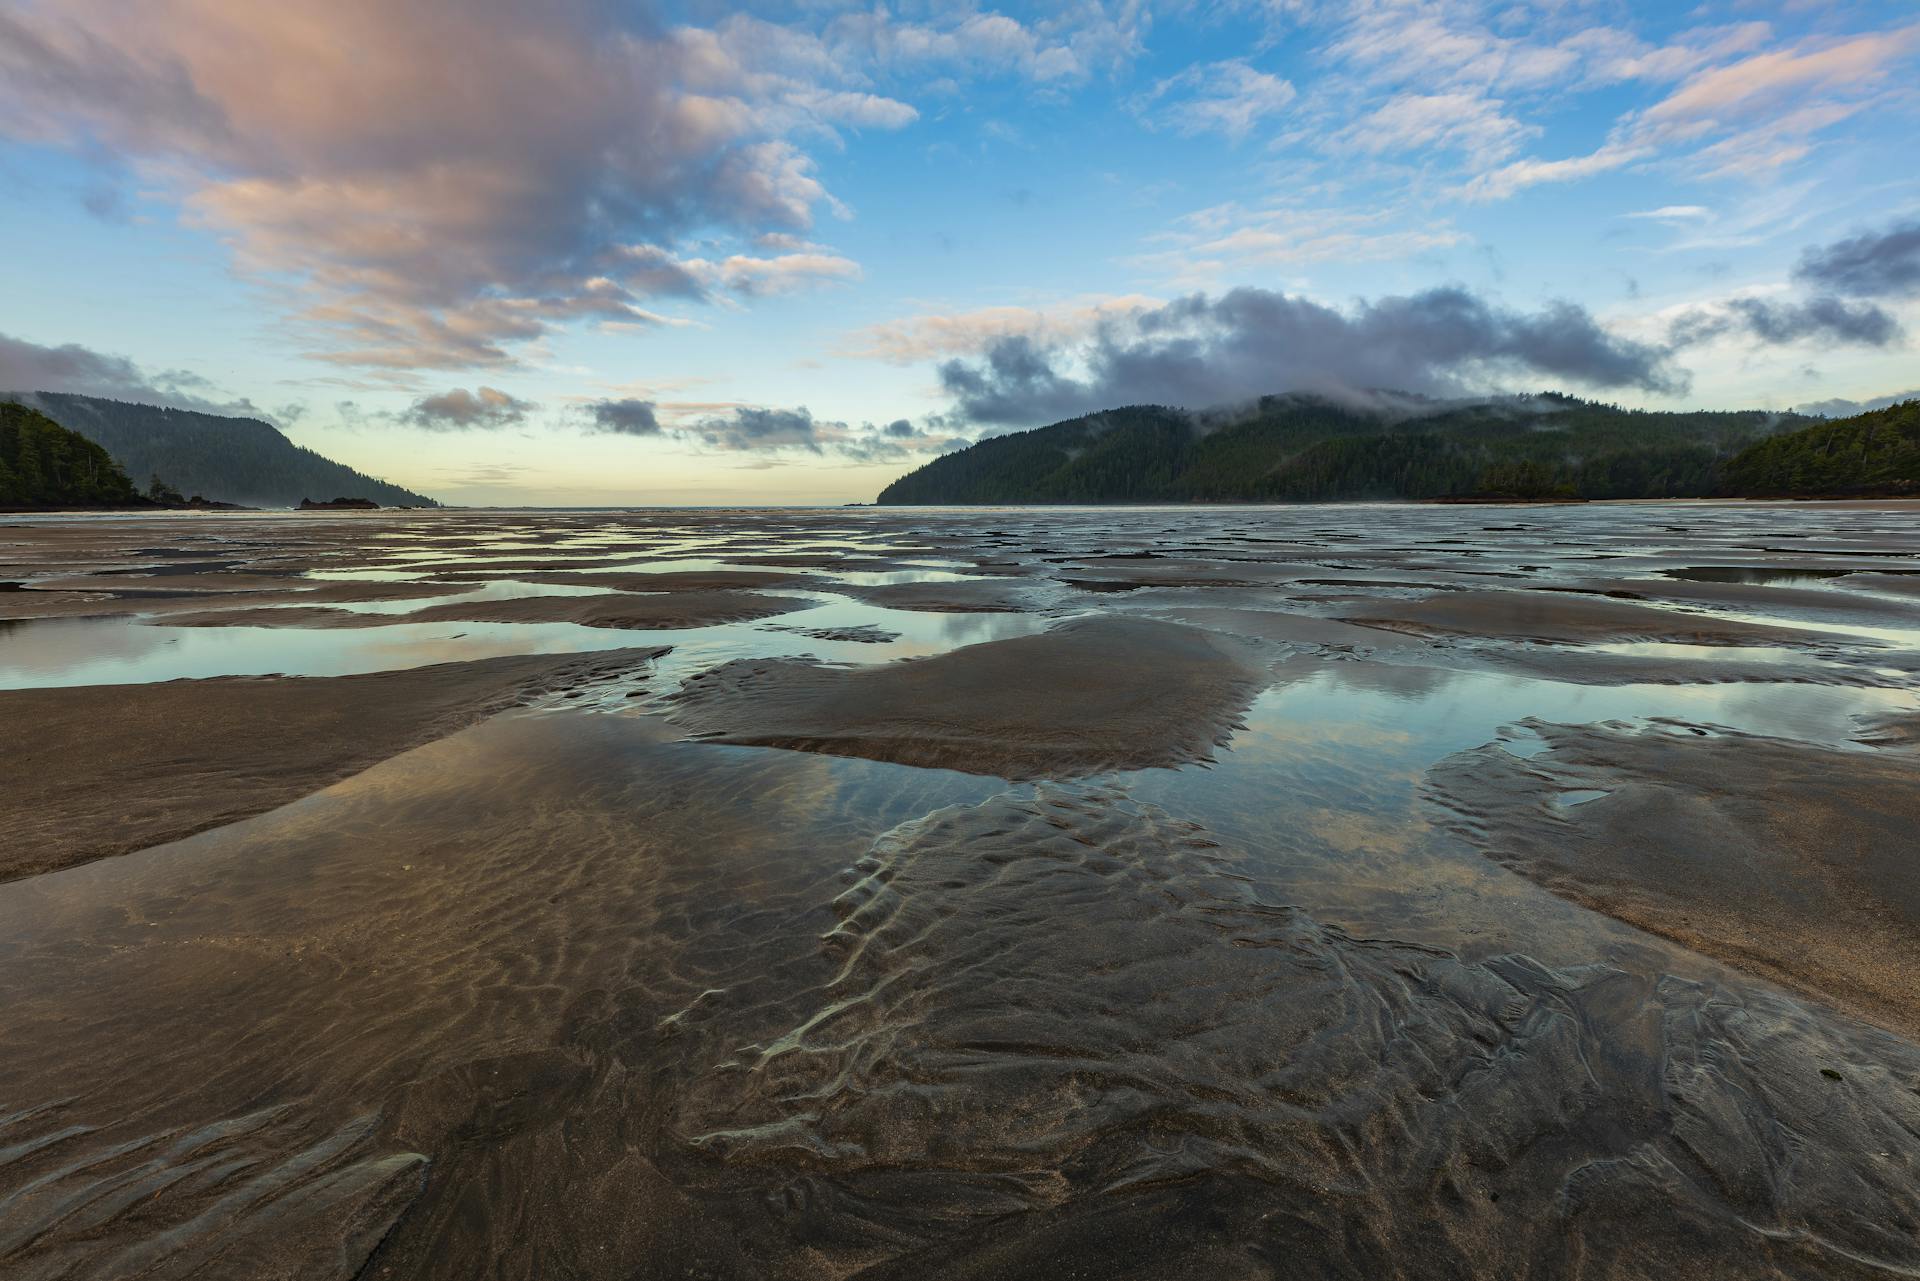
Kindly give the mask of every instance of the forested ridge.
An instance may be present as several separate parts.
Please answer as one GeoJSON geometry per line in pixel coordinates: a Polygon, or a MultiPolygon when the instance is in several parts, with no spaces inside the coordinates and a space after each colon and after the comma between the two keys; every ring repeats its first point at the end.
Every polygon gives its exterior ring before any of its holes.
{"type": "Polygon", "coordinates": [[[34,410],[15,403],[0,402],[0,507],[101,507],[137,504],[143,501],[125,472],[101,446],[34,410]]]}
{"type": "Polygon", "coordinates": [[[880,504],[1410,500],[1481,497],[1560,498],[1702,497],[1727,493],[1733,460],[1777,433],[1825,429],[1825,420],[1759,411],[1645,412],[1549,392],[1457,403],[1386,394],[1354,402],[1298,393],[1268,397],[1242,410],[1193,413],[1159,406],[1131,406],[986,440],[932,461],[885,488],[880,504]]]}
{"type": "Polygon", "coordinates": [[[1725,469],[1726,483],[1734,491],[1755,496],[1834,495],[1920,495],[1920,400],[1910,400],[1849,418],[1821,423],[1759,442],[1728,462],[1725,469]]]}
{"type": "Polygon", "coordinates": [[[155,476],[182,493],[251,506],[292,507],[305,497],[361,496],[386,506],[435,506],[432,499],[363,474],[294,443],[278,430],[261,420],[219,415],[63,393],[0,393],[0,401],[20,401],[103,447],[131,477],[143,484],[155,476]]]}

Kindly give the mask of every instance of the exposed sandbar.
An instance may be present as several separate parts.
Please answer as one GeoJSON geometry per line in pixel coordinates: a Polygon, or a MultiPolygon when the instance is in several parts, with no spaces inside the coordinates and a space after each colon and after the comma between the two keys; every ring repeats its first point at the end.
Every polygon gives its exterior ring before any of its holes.
{"type": "Polygon", "coordinates": [[[156,845],[264,812],[540,694],[615,676],[665,652],[661,649],[626,649],[585,656],[518,656],[343,677],[237,677],[137,685],[0,691],[0,723],[23,730],[0,760],[0,810],[9,816],[0,833],[0,881],[31,875],[156,845]]]}
{"type": "Polygon", "coordinates": [[[1702,645],[1781,645],[1815,643],[1827,639],[1819,633],[1712,616],[1671,611],[1632,602],[1566,592],[1466,591],[1445,593],[1418,600],[1372,602],[1365,613],[1342,619],[1356,625],[1421,635],[1450,635],[1572,643],[1645,641],[1702,645]]]}
{"type": "Polygon", "coordinates": [[[834,590],[881,607],[918,612],[949,613],[1003,613],[1028,611],[1034,608],[1031,584],[1017,585],[1002,580],[985,580],[977,582],[941,581],[873,585],[836,584],[834,590]]]}
{"type": "Polygon", "coordinates": [[[1077,777],[1105,771],[1175,765],[1208,758],[1267,680],[1257,655],[1233,638],[1171,623],[1107,617],[1075,621],[1041,634],[964,647],[939,656],[850,670],[791,660],[738,660],[693,678],[678,693],[675,720],[694,733],[717,741],[822,752],[1014,778],[1077,777]]]}

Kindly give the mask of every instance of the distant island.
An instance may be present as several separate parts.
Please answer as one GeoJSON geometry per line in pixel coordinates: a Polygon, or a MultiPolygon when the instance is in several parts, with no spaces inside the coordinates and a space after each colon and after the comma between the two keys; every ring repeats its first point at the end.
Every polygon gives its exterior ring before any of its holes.
{"type": "Polygon", "coordinates": [[[1551,500],[1733,496],[1828,496],[1920,493],[1920,401],[1837,421],[1762,411],[1643,412],[1551,393],[1444,402],[1393,392],[1341,398],[1302,393],[1269,396],[1250,406],[1193,412],[1160,406],[1129,406],[988,439],[925,464],[881,491],[879,505],[1189,502],[1285,502],[1464,499],[1551,500]]]}
{"type": "Polygon", "coordinates": [[[64,393],[38,392],[0,392],[0,405],[12,402],[33,410],[104,449],[128,478],[161,477],[170,489],[222,502],[264,507],[292,508],[311,495],[354,495],[384,506],[435,507],[435,500],[366,475],[294,443],[273,426],[257,419],[227,416],[64,393]]]}
{"type": "Polygon", "coordinates": [[[303,497],[296,510],[307,511],[361,510],[379,510],[381,505],[370,499],[355,497],[338,497],[327,500],[315,500],[303,497]]]}

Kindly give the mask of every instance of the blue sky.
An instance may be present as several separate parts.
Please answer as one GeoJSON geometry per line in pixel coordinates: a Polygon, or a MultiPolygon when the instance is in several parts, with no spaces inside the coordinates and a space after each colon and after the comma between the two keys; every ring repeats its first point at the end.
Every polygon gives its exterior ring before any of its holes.
{"type": "Polygon", "coordinates": [[[1648,4],[1606,0],[1277,0],[1239,5],[789,5],[758,8],[452,0],[266,5],[215,0],[0,0],[0,389],[79,391],[259,413],[323,453],[455,502],[835,502],[868,499],[891,477],[964,440],[1118,402],[1223,403],[1268,391],[1397,388],[1445,395],[1553,387],[1631,404],[1846,408],[1920,387],[1920,165],[1915,164],[1920,5],[1893,2],[1648,4]]]}

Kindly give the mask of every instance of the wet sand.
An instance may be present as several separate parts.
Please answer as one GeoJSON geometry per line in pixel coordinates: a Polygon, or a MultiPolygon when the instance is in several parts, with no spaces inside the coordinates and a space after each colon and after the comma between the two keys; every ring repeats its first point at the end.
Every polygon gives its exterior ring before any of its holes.
{"type": "Polygon", "coordinates": [[[393,756],[532,699],[621,678],[644,664],[659,651],[632,650],[581,658],[508,658],[336,678],[268,677],[56,689],[0,690],[0,720],[19,735],[0,759],[0,810],[9,816],[0,834],[0,880],[29,876],[165,843],[273,809],[393,756]]]}
{"type": "Polygon", "coordinates": [[[1436,798],[1456,813],[1464,836],[1506,865],[1585,905],[1763,974],[1909,1036],[1920,1035],[1920,759],[1899,750],[1868,754],[1691,726],[1620,727],[1531,725],[1548,749],[1523,760],[1494,745],[1451,758],[1431,773],[1436,798]]]}
{"type": "Polygon", "coordinates": [[[1228,638],[1196,628],[1147,620],[1097,619],[1065,623],[1039,636],[966,647],[935,657],[851,671],[792,661],[739,660],[699,674],[676,694],[672,720],[699,738],[724,743],[822,752],[1020,779],[1075,778],[1108,771],[1180,765],[1209,759],[1266,680],[1256,657],[1228,638]]]}
{"type": "Polygon", "coordinates": [[[1817,634],[1786,627],[1749,623],[1718,617],[1681,614],[1644,605],[1582,595],[1514,592],[1456,592],[1409,602],[1386,613],[1370,613],[1343,619],[1353,624],[1416,634],[1556,642],[1657,642],[1700,645],[1788,645],[1820,640],[1817,634]]]}
{"type": "Polygon", "coordinates": [[[0,521],[0,700],[0,723],[37,730],[0,768],[9,815],[0,926],[0,1276],[28,1278],[544,1278],[1899,1277],[1920,1271],[1920,1024],[1911,833],[1920,814],[1920,597],[1920,507],[1910,504],[1594,504],[1564,507],[237,515],[0,521]]]}
{"type": "MultiPolygon", "coordinates": [[[[593,596],[540,596],[423,606],[407,613],[408,622],[565,623],[620,630],[668,630],[758,620],[804,608],[808,602],[795,598],[734,591],[702,590],[642,594],[612,591],[593,596]]],[[[164,625],[176,627],[364,627],[390,625],[391,617],[322,607],[286,607],[210,611],[164,617],[164,625]]]]}

